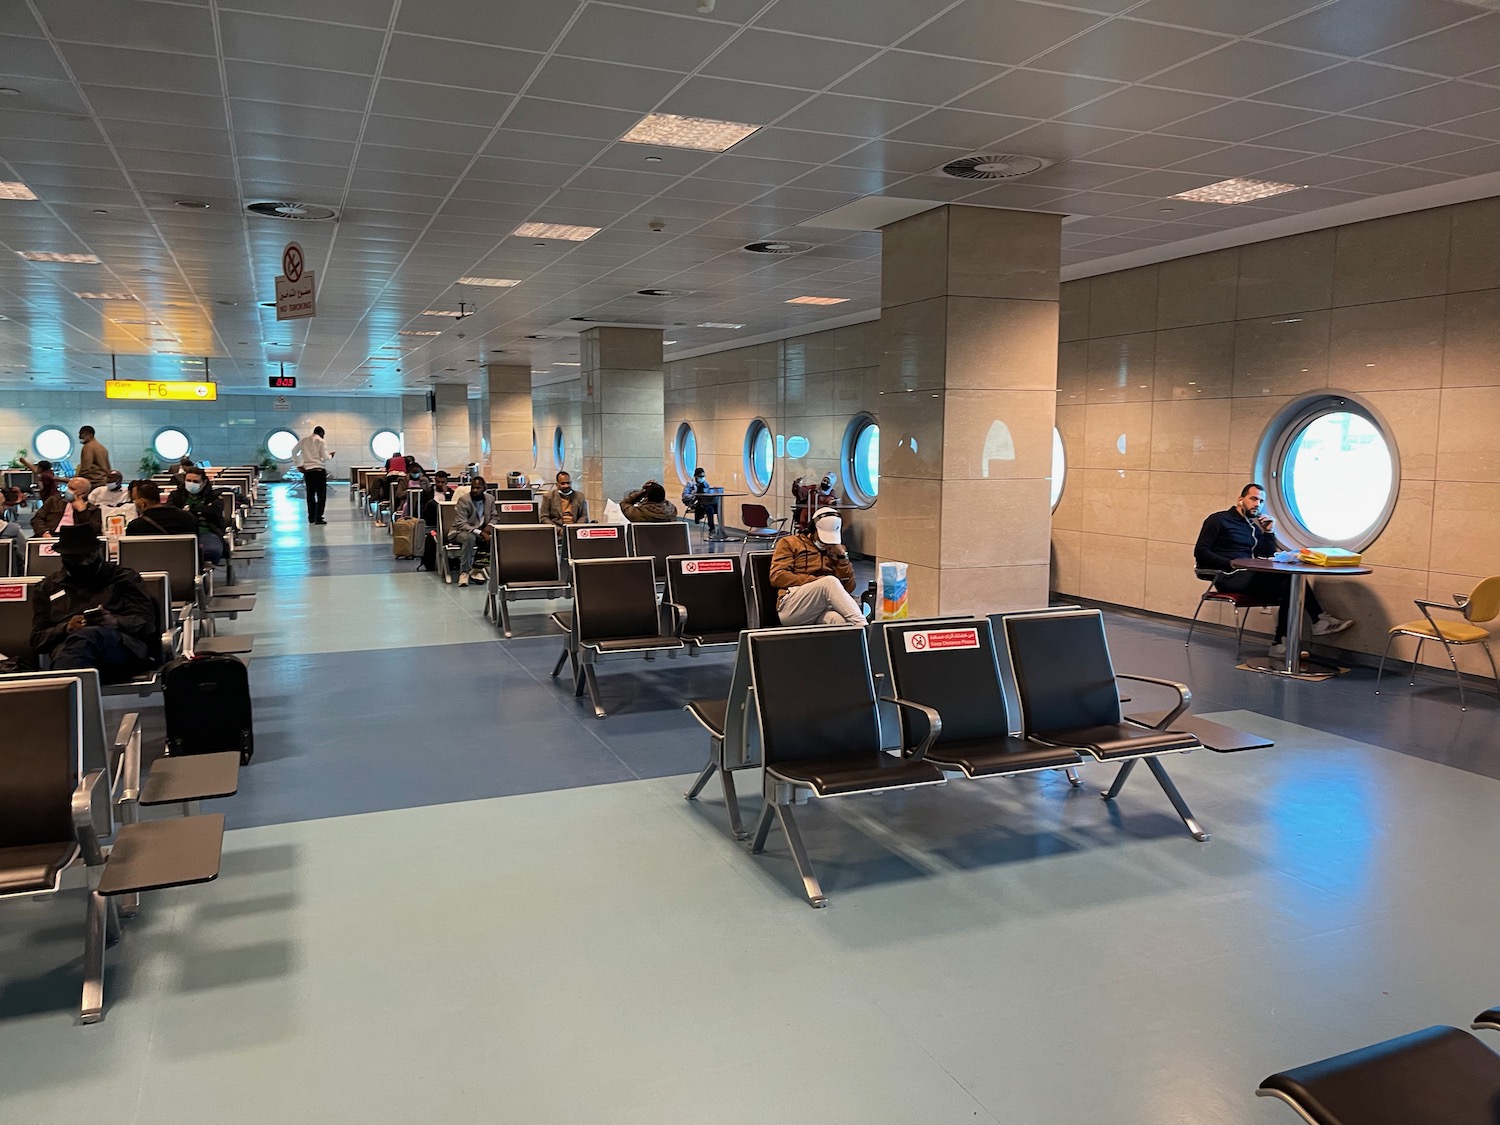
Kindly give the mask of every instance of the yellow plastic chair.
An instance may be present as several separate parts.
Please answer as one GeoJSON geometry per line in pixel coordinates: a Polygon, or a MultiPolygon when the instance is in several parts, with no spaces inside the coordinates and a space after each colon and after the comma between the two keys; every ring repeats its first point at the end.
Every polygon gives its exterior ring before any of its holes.
{"type": "Polygon", "coordinates": [[[1453,604],[1419,599],[1414,602],[1422,614],[1422,619],[1391,627],[1377,674],[1376,694],[1378,694],[1385,660],[1394,639],[1399,636],[1415,636],[1418,641],[1412,662],[1412,686],[1423,643],[1429,640],[1438,640],[1447,652],[1458,682],[1461,710],[1466,710],[1463,682],[1452,646],[1481,644],[1491,664],[1498,695],[1500,695],[1500,675],[1488,643],[1490,632],[1481,626],[1500,616],[1500,575],[1483,579],[1469,595],[1455,594],[1453,604]],[[1464,621],[1436,620],[1430,610],[1440,610],[1461,613],[1464,621]]]}

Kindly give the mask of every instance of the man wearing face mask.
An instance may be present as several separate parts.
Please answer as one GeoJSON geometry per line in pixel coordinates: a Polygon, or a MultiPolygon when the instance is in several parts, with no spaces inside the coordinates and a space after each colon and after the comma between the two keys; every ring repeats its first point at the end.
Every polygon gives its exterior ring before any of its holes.
{"type": "Polygon", "coordinates": [[[492,501],[485,491],[485,479],[476,475],[471,479],[469,490],[460,492],[456,504],[454,523],[449,533],[449,542],[460,544],[461,556],[459,586],[467,586],[471,577],[482,578],[483,573],[474,569],[475,546],[479,542],[489,543],[491,535],[489,524],[492,513],[492,501]]]}
{"type": "Polygon", "coordinates": [[[133,491],[140,514],[127,525],[126,532],[127,536],[156,535],[196,535],[198,530],[197,520],[188,512],[165,503],[162,499],[159,485],[155,481],[146,480],[135,483],[133,491]]]}
{"type": "Polygon", "coordinates": [[[789,626],[806,625],[866,624],[862,610],[852,595],[855,585],[855,574],[847,551],[841,543],[842,521],[834,508],[820,508],[813,515],[804,532],[777,539],[770,566],[770,583],[778,592],[777,609],[781,624],[789,626]]]}
{"type": "Polygon", "coordinates": [[[201,559],[210,565],[220,563],[228,552],[225,536],[227,531],[221,498],[208,482],[205,471],[196,465],[184,469],[183,485],[172,493],[168,502],[173,506],[187,511],[196,520],[201,559]]]}
{"type": "Polygon", "coordinates": [[[110,515],[117,514],[125,515],[127,521],[136,517],[136,510],[129,493],[125,488],[122,473],[117,470],[110,470],[106,479],[106,483],[93,489],[88,496],[89,502],[101,510],[106,518],[110,515]]]}
{"type": "Polygon", "coordinates": [[[66,495],[59,493],[49,498],[32,518],[32,529],[37,536],[56,535],[60,528],[72,526],[86,526],[96,535],[102,532],[102,516],[99,508],[90,504],[89,495],[92,489],[88,480],[80,476],[69,479],[66,495]]]}
{"type": "Polygon", "coordinates": [[[540,519],[561,528],[572,524],[590,522],[587,500],[573,488],[570,474],[561,470],[556,476],[556,489],[543,495],[540,511],[540,519]]]}
{"type": "MultiPolygon", "coordinates": [[[[1251,483],[1244,486],[1237,502],[1224,511],[1214,513],[1205,519],[1194,548],[1195,566],[1201,570],[1222,572],[1213,582],[1216,589],[1234,593],[1248,592],[1267,602],[1275,601],[1279,606],[1275,641],[1270,650],[1271,657],[1285,656],[1284,640],[1287,624],[1290,576],[1253,571],[1234,571],[1233,560],[1239,558],[1271,558],[1277,554],[1278,544],[1274,534],[1274,520],[1263,508],[1265,493],[1261,484],[1251,483]]],[[[1313,620],[1313,636],[1334,635],[1352,626],[1352,621],[1339,619],[1323,610],[1310,581],[1305,584],[1305,608],[1313,620]]]]}
{"type": "Polygon", "coordinates": [[[137,572],[107,561],[104,544],[91,528],[77,524],[61,530],[56,548],[63,569],[47,577],[35,588],[33,623],[30,641],[32,651],[49,659],[51,669],[96,668],[105,682],[127,679],[158,664],[160,657],[158,610],[137,572]]]}
{"type": "Polygon", "coordinates": [[[700,466],[695,469],[693,480],[684,487],[682,497],[684,507],[693,513],[695,523],[701,522],[706,518],[710,538],[715,534],[719,500],[717,495],[711,492],[706,480],[706,470],[700,466]]]}

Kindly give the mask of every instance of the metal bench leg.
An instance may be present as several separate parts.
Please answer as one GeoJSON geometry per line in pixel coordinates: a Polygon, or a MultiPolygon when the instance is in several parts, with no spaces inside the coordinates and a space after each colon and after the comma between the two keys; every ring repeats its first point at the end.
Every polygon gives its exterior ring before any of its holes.
{"type": "Polygon", "coordinates": [[[774,801],[768,798],[764,803],[750,847],[751,854],[758,854],[763,851],[775,813],[775,806],[774,801]]]}
{"type": "MultiPolygon", "coordinates": [[[[585,683],[597,718],[602,719],[607,716],[600,701],[596,674],[594,664],[590,662],[582,665],[583,674],[582,679],[585,683]]],[[[575,694],[582,695],[581,690],[575,694]]]]}
{"type": "Polygon", "coordinates": [[[568,660],[569,656],[569,646],[565,643],[558,659],[555,664],[551,674],[551,678],[557,678],[560,674],[564,662],[568,660]]]}
{"type": "Polygon", "coordinates": [[[1137,763],[1138,759],[1129,759],[1123,764],[1110,787],[1106,790],[1101,791],[1101,797],[1105,800],[1112,800],[1116,798],[1137,763]]]}
{"type": "Polygon", "coordinates": [[[794,861],[804,886],[804,891],[812,907],[817,908],[826,907],[828,900],[822,889],[814,871],[789,804],[777,804],[773,807],[787,837],[794,861]]]}
{"type": "Polygon", "coordinates": [[[1064,770],[1071,787],[1076,788],[1081,787],[1081,782],[1077,768],[1069,767],[1064,770]]]}
{"type": "Polygon", "coordinates": [[[1192,836],[1201,843],[1210,840],[1210,834],[1200,826],[1183,799],[1159,758],[1151,757],[1146,759],[1146,763],[1192,836]]]}
{"type": "Polygon", "coordinates": [[[503,634],[507,639],[513,636],[511,619],[508,609],[508,599],[503,588],[498,592],[498,608],[503,634]]]}
{"type": "Polygon", "coordinates": [[[85,1024],[98,1023],[103,1017],[104,995],[104,967],[106,946],[117,943],[120,936],[119,923],[114,904],[91,887],[87,904],[84,961],[84,976],[79,1020],[85,1024]]]}
{"type": "Polygon", "coordinates": [[[732,773],[719,764],[718,771],[723,789],[732,834],[736,840],[745,840],[749,835],[743,825],[732,773]]]}
{"type": "Polygon", "coordinates": [[[1382,653],[1377,672],[1377,682],[1375,688],[1375,694],[1379,696],[1381,682],[1383,675],[1383,669],[1391,646],[1395,638],[1396,634],[1389,634],[1386,645],[1382,653]]]}
{"type": "Polygon", "coordinates": [[[710,759],[696,778],[693,784],[685,794],[685,800],[692,801],[697,798],[718,767],[716,757],[711,753],[710,759]]]}

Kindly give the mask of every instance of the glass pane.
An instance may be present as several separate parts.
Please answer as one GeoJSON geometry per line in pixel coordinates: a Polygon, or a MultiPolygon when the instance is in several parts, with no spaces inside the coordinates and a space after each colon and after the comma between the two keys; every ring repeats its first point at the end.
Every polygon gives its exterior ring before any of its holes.
{"type": "Polygon", "coordinates": [[[154,440],[153,445],[156,455],[165,461],[177,461],[189,453],[190,443],[186,435],[177,429],[167,429],[159,433],[154,440]]]}
{"type": "Polygon", "coordinates": [[[565,444],[563,432],[560,426],[555,429],[554,438],[554,452],[555,462],[559,470],[565,465],[565,444]]]}
{"type": "Polygon", "coordinates": [[[773,455],[774,445],[771,433],[764,425],[758,425],[753,439],[752,452],[754,474],[761,488],[767,486],[771,479],[773,468],[773,455]]]}
{"type": "Polygon", "coordinates": [[[1283,467],[1283,489],[1294,518],[1313,536],[1332,542],[1349,541],[1371,529],[1379,520],[1390,497],[1394,481],[1392,457],[1385,439],[1368,418],[1351,412],[1335,411],[1316,417],[1301,430],[1289,446],[1283,467]]]}
{"type": "Polygon", "coordinates": [[[381,430],[374,435],[371,442],[371,447],[373,455],[382,462],[401,451],[401,440],[398,434],[389,430],[381,430]]]}
{"type": "Polygon", "coordinates": [[[269,455],[278,462],[291,461],[294,449],[299,439],[296,434],[288,430],[276,430],[266,440],[266,448],[269,455]]]}
{"type": "Polygon", "coordinates": [[[56,427],[48,427],[38,432],[33,439],[33,443],[40,458],[51,461],[66,458],[72,450],[72,440],[66,432],[56,427]]]}
{"type": "Polygon", "coordinates": [[[862,493],[872,499],[878,496],[879,486],[879,425],[871,422],[859,431],[854,446],[852,464],[855,486],[862,493]]]}
{"type": "Polygon", "coordinates": [[[698,453],[695,433],[689,424],[684,423],[680,426],[678,434],[678,447],[679,473],[685,483],[691,480],[698,463],[698,453]]]}
{"type": "Polygon", "coordinates": [[[1064,488],[1066,473],[1066,462],[1065,451],[1059,430],[1054,428],[1052,452],[1051,488],[1050,502],[1051,508],[1055,510],[1059,502],[1064,488]]]}

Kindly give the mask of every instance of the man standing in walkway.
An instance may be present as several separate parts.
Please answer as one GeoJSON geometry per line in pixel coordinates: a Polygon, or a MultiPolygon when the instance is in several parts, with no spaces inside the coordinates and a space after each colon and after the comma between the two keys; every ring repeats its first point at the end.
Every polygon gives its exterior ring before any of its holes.
{"type": "Polygon", "coordinates": [[[78,468],[78,474],[89,481],[91,488],[97,488],[106,484],[111,467],[109,452],[96,438],[93,426],[84,425],[80,427],[78,437],[81,444],[78,468]]]}
{"type": "Polygon", "coordinates": [[[326,463],[333,455],[326,447],[324,427],[315,426],[311,435],[300,440],[293,451],[293,459],[303,474],[309,524],[325,524],[324,513],[326,502],[328,476],[326,463]]]}

